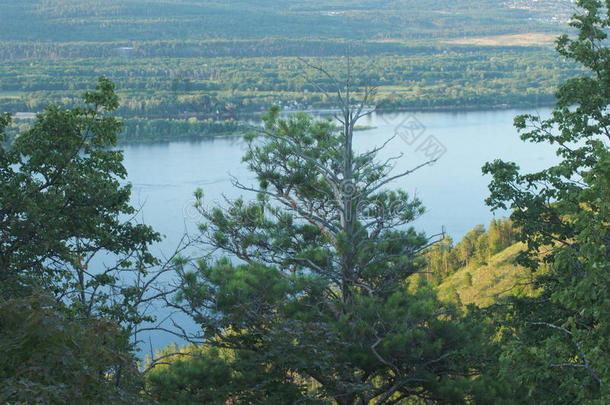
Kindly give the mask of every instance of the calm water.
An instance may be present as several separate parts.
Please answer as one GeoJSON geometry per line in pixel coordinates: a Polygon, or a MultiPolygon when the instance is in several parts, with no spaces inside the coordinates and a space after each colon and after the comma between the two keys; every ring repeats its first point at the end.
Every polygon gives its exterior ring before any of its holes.
{"type": "MultiPolygon", "coordinates": [[[[396,181],[393,185],[419,197],[426,207],[427,213],[414,224],[417,228],[431,234],[439,233],[443,229],[457,240],[477,224],[487,224],[495,215],[484,205],[489,179],[480,173],[485,162],[500,158],[517,162],[526,170],[536,170],[547,166],[556,159],[550,147],[522,143],[512,125],[514,116],[523,113],[550,114],[548,109],[533,112],[513,110],[478,112],[437,112],[372,115],[359,123],[375,129],[357,132],[355,139],[356,148],[362,151],[369,150],[381,144],[395,133],[397,128],[399,134],[378,157],[383,160],[401,153],[405,155],[396,162],[396,173],[410,169],[426,161],[426,153],[442,155],[435,165],[423,168],[415,173],[396,181]]],[[[244,184],[253,183],[253,178],[240,161],[246,144],[239,138],[219,138],[202,141],[183,141],[171,143],[125,146],[125,163],[133,189],[133,203],[142,207],[142,220],[167,237],[156,249],[165,254],[170,254],[186,229],[193,233],[197,218],[192,207],[194,189],[204,189],[206,203],[211,204],[221,201],[223,195],[232,198],[242,195],[231,186],[231,175],[239,178],[244,184]]],[[[158,347],[173,341],[172,337],[154,335],[153,346],[158,347]]],[[[505,217],[506,213],[499,212],[495,217],[505,217]]]]}

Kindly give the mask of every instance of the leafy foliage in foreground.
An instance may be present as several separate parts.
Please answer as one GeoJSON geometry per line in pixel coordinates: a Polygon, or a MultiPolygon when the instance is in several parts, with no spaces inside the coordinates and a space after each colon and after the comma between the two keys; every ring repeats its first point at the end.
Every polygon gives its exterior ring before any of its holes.
{"type": "Polygon", "coordinates": [[[274,370],[265,364],[261,364],[244,352],[226,349],[202,348],[188,346],[179,350],[170,346],[158,354],[157,358],[163,358],[165,365],[155,366],[147,376],[147,388],[153,399],[162,404],[177,405],[192,403],[203,403],[213,405],[224,405],[228,402],[251,404],[261,403],[270,404],[280,404],[293,403],[302,398],[302,392],[298,386],[285,377],[281,370],[274,370]]]}
{"type": "Polygon", "coordinates": [[[136,214],[130,203],[130,187],[122,184],[126,176],[121,152],[114,149],[121,126],[117,119],[107,115],[119,106],[111,81],[101,78],[95,91],[84,93],[84,104],[71,109],[51,105],[39,114],[33,126],[8,143],[4,129],[11,123],[8,115],[0,115],[0,354],[0,403],[100,404],[133,403],[139,395],[134,345],[130,335],[138,325],[149,318],[142,309],[143,303],[150,303],[147,291],[155,277],[147,277],[149,268],[157,262],[147,248],[160,237],[150,227],[136,223],[126,217],[136,214]]]}
{"type": "Polygon", "coordinates": [[[610,131],[609,98],[610,54],[606,46],[610,24],[609,1],[582,0],[577,3],[585,10],[571,24],[580,31],[576,38],[562,37],[558,43],[558,52],[579,62],[590,71],[589,75],[567,81],[559,90],[557,105],[550,119],[544,120],[530,115],[516,118],[517,127],[523,132],[522,139],[531,142],[546,142],[556,145],[559,164],[537,173],[522,174],[515,163],[496,161],[485,166],[484,171],[493,175],[489,205],[495,208],[509,208],[513,210],[512,219],[521,230],[520,239],[528,245],[519,262],[536,271],[542,262],[549,270],[537,277],[537,287],[543,289],[541,296],[534,298],[513,299],[503,313],[504,317],[504,375],[522,388],[521,403],[554,404],[558,403],[605,404],[610,400],[610,321],[610,187],[610,131]]]}
{"type": "MultiPolygon", "coordinates": [[[[88,105],[69,109],[51,106],[38,116],[34,125],[27,131],[18,135],[14,142],[0,145],[0,296],[5,298],[32,294],[38,287],[72,302],[83,316],[115,313],[123,321],[127,315],[121,310],[115,311],[108,299],[106,288],[117,284],[122,271],[128,272],[135,267],[142,269],[155,263],[156,259],[148,252],[148,246],[160,238],[150,227],[123,220],[125,216],[133,215],[136,211],[130,205],[130,185],[120,185],[127,175],[122,164],[122,152],[113,149],[121,126],[115,118],[102,114],[119,107],[113,84],[106,79],[101,79],[97,91],[85,93],[84,100],[88,105]],[[106,267],[95,262],[97,256],[108,255],[106,267]]],[[[0,131],[10,121],[5,116],[0,131]]]]}
{"type": "Polygon", "coordinates": [[[128,337],[115,323],[99,319],[91,319],[86,322],[70,319],[65,308],[49,297],[30,297],[0,301],[0,382],[0,402],[4,404],[73,404],[77,405],[100,404],[132,404],[141,403],[138,393],[141,387],[135,361],[128,349],[128,337]]]}

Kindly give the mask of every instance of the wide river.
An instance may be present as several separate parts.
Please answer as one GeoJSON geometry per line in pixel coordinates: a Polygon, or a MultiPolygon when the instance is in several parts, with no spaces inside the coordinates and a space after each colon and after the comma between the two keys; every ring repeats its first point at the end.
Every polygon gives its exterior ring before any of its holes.
{"type": "MultiPolygon", "coordinates": [[[[482,175],[481,168],[486,162],[499,158],[516,162],[526,171],[548,167],[556,158],[551,148],[522,142],[513,126],[513,120],[516,115],[526,113],[548,116],[549,108],[536,111],[505,110],[460,112],[433,112],[386,114],[375,114],[365,118],[358,124],[374,128],[355,133],[355,148],[360,151],[366,151],[382,144],[396,133],[396,137],[378,157],[382,160],[403,153],[402,157],[396,161],[395,173],[416,167],[431,157],[439,158],[437,162],[393,183],[392,187],[402,189],[421,199],[427,212],[413,225],[431,235],[444,230],[456,240],[477,224],[487,224],[493,217],[506,217],[504,212],[492,213],[484,201],[488,194],[489,178],[482,175]]],[[[231,185],[231,176],[238,177],[243,184],[253,184],[253,177],[241,162],[246,143],[238,137],[205,140],[124,146],[125,162],[133,188],[133,203],[141,208],[142,220],[164,235],[165,239],[154,251],[170,255],[185,231],[194,232],[198,218],[192,206],[194,189],[204,189],[206,205],[220,203],[224,196],[234,198],[242,194],[231,185]]],[[[171,336],[154,335],[153,346],[158,347],[174,340],[171,336]]]]}

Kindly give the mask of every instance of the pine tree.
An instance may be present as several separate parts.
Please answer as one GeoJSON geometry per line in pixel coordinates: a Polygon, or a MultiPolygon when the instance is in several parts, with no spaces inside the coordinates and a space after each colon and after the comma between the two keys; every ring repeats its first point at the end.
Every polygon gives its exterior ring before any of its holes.
{"type": "MultiPolygon", "coordinates": [[[[471,379],[487,360],[478,338],[483,325],[462,324],[456,309],[438,302],[430,285],[409,282],[424,266],[420,254],[431,241],[408,224],[424,212],[421,203],[404,192],[387,189],[391,182],[412,172],[391,174],[393,160],[377,162],[376,155],[383,147],[357,154],[353,147],[354,128],[373,94],[370,89],[363,89],[363,102],[354,108],[353,95],[356,91],[351,77],[344,88],[337,87],[337,98],[342,109],[338,119],[340,126],[301,113],[282,120],[276,107],[265,118],[265,131],[253,136],[244,160],[257,178],[258,186],[247,186],[235,181],[237,188],[256,193],[257,200],[248,202],[242,199],[228,202],[225,208],[204,207],[202,191],[197,192],[198,206],[206,220],[201,229],[213,249],[227,254],[229,258],[202,261],[196,271],[183,273],[184,286],[179,306],[202,325],[206,345],[232,349],[258,369],[268,370],[268,384],[259,381],[261,388],[296,386],[307,403],[368,404],[394,404],[403,400],[419,398],[436,403],[489,403],[487,387],[495,385],[483,378],[471,379]]],[[[259,403],[275,403],[266,398],[259,403]]],[[[425,161],[414,170],[430,163],[425,161]]]]}

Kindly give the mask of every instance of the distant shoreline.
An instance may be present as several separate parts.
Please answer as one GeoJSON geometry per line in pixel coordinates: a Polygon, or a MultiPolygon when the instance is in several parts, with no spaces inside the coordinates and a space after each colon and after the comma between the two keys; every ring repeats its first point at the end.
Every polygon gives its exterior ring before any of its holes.
{"type": "MultiPolygon", "coordinates": [[[[148,136],[143,136],[123,135],[119,137],[119,145],[130,145],[196,141],[232,138],[240,138],[257,127],[252,122],[260,118],[265,112],[255,112],[257,113],[239,114],[240,119],[235,121],[236,124],[242,126],[242,129],[234,130],[222,130],[218,132],[202,132],[199,134],[183,135],[175,136],[168,136],[166,131],[158,132],[159,136],[152,134],[157,131],[150,132],[148,136]]],[[[502,105],[488,106],[484,108],[476,106],[457,108],[438,107],[423,109],[405,109],[379,110],[374,112],[381,114],[404,113],[428,113],[432,112],[449,113],[486,112],[514,110],[533,110],[541,108],[550,108],[554,105],[550,103],[533,106],[515,105],[502,105]]],[[[336,111],[331,109],[320,109],[316,110],[300,111],[295,110],[281,112],[284,114],[295,114],[301,112],[319,116],[330,116],[336,111]]],[[[172,123],[176,125],[188,125],[187,119],[149,119],[152,121],[163,121],[171,125],[172,123]]],[[[362,125],[356,128],[357,131],[364,131],[375,129],[375,126],[366,125],[362,125]]],[[[197,125],[196,121],[190,124],[194,126],[197,125]]]]}
{"type": "MultiPolygon", "coordinates": [[[[387,114],[409,112],[423,112],[478,112],[508,110],[521,110],[543,108],[552,108],[555,102],[542,102],[535,104],[522,104],[518,103],[512,104],[482,105],[443,106],[413,107],[394,108],[388,109],[378,108],[373,112],[381,114],[387,114]]],[[[160,117],[148,118],[151,119],[183,120],[188,118],[209,119],[216,118],[221,119],[235,119],[239,121],[242,118],[255,118],[266,114],[269,110],[263,110],[259,111],[250,111],[237,114],[216,116],[207,114],[198,116],[195,114],[187,118],[183,117],[164,118],[160,117]]],[[[304,113],[314,115],[331,115],[340,111],[338,108],[328,107],[326,108],[307,109],[301,110],[296,109],[286,110],[281,110],[280,114],[291,114],[304,113]]]]}
{"type": "MultiPolygon", "coordinates": [[[[185,141],[204,140],[242,137],[257,126],[252,122],[260,120],[265,111],[247,112],[230,116],[215,116],[203,115],[197,117],[163,118],[139,118],[135,120],[143,122],[154,124],[145,130],[146,135],[142,136],[140,130],[136,136],[128,124],[124,127],[128,130],[119,136],[119,145],[129,145],[185,141]],[[207,128],[198,133],[197,126],[211,124],[211,128],[207,128]],[[154,122],[163,123],[163,127],[155,128],[154,122]],[[196,121],[189,121],[189,119],[196,118],[196,121]],[[176,136],[176,133],[185,134],[176,136]]],[[[476,105],[466,106],[438,106],[411,108],[377,109],[373,112],[379,114],[416,113],[458,113],[512,110],[533,110],[541,108],[552,108],[554,103],[540,103],[536,105],[518,104],[502,104],[487,106],[476,105]]],[[[282,110],[281,114],[288,115],[302,112],[316,116],[331,116],[340,110],[331,108],[321,108],[306,110],[282,110]]],[[[33,121],[37,113],[30,112],[14,114],[16,121],[33,121]]],[[[358,132],[375,128],[366,125],[357,128],[358,132]]],[[[134,120],[130,118],[120,117],[124,121],[134,120]]]]}

